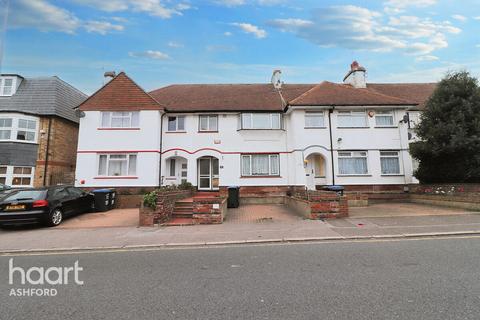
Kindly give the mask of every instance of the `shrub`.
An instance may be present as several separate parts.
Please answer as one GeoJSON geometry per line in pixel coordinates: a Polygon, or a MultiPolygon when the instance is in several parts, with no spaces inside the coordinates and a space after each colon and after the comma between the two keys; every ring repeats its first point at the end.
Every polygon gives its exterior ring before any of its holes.
{"type": "Polygon", "coordinates": [[[157,201],[157,197],[158,193],[156,190],[148,193],[144,194],[143,199],[143,203],[145,207],[148,207],[152,209],[156,209],[157,201]]]}

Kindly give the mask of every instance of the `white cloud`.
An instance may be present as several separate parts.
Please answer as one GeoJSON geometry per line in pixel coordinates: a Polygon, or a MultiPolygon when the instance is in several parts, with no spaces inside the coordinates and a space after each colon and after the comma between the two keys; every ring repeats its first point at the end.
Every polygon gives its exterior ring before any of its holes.
{"type": "Polygon", "coordinates": [[[94,33],[98,33],[104,35],[110,32],[111,31],[122,31],[124,30],[124,26],[110,23],[111,22],[103,21],[88,21],[84,24],[84,28],[85,28],[87,32],[94,33]]]}
{"type": "Polygon", "coordinates": [[[266,37],[267,36],[267,32],[264,30],[254,25],[247,23],[231,23],[232,26],[235,26],[241,29],[242,30],[246,33],[248,33],[253,34],[256,38],[261,39],[266,37]]]}
{"type": "Polygon", "coordinates": [[[479,48],[480,48],[480,44],[477,44],[476,47],[479,48]]]}
{"type": "Polygon", "coordinates": [[[181,43],[173,41],[171,41],[167,43],[168,46],[172,48],[181,48],[185,46],[181,43]]]}
{"type": "Polygon", "coordinates": [[[477,16],[472,19],[479,20],[480,20],[480,16],[477,16]]]}
{"type": "Polygon", "coordinates": [[[129,56],[139,58],[148,58],[158,60],[166,60],[171,58],[166,54],[162,52],[153,50],[146,50],[148,51],[140,52],[129,52],[129,56]]]}
{"type": "Polygon", "coordinates": [[[453,16],[452,14],[452,18],[462,22],[464,22],[468,20],[468,18],[462,15],[458,14],[454,14],[453,16]]]}
{"type": "Polygon", "coordinates": [[[420,56],[415,59],[415,61],[419,62],[428,61],[436,61],[440,59],[436,56],[432,55],[423,55],[425,56],[420,56]]]}
{"type": "Polygon", "coordinates": [[[353,50],[385,51],[402,50],[407,54],[416,55],[430,55],[434,51],[448,46],[447,34],[456,34],[462,31],[447,21],[438,22],[427,18],[421,18],[414,16],[397,16],[385,15],[381,13],[357,6],[348,5],[346,6],[334,6],[326,8],[317,9],[312,12],[312,17],[308,20],[291,18],[287,19],[277,19],[269,22],[270,25],[283,31],[293,33],[298,36],[322,47],[341,47],[353,50]]]}
{"type": "Polygon", "coordinates": [[[78,4],[90,6],[108,12],[132,11],[146,13],[152,16],[156,16],[165,19],[170,18],[175,15],[182,15],[182,12],[191,8],[190,4],[181,2],[176,4],[172,4],[172,1],[168,0],[106,0],[102,1],[94,0],[73,0],[78,4]]]}
{"type": "Polygon", "coordinates": [[[224,36],[225,36],[229,37],[233,35],[232,33],[227,31],[228,32],[224,32],[224,36]]]}
{"type": "Polygon", "coordinates": [[[384,3],[384,9],[386,13],[391,14],[396,14],[404,12],[406,8],[411,7],[421,7],[419,8],[431,6],[437,3],[437,0],[390,0],[385,2],[384,3]]]}
{"type": "Polygon", "coordinates": [[[288,2],[285,0],[212,0],[213,3],[223,6],[230,7],[234,7],[246,5],[252,5],[269,6],[281,4],[288,2]]]}

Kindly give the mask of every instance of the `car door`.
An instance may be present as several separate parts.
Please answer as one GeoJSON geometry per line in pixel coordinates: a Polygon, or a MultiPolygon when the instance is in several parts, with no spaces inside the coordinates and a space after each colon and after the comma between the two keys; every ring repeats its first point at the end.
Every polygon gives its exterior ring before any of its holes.
{"type": "Polygon", "coordinates": [[[52,196],[55,201],[58,202],[61,207],[63,211],[64,215],[70,215],[74,213],[75,211],[76,203],[76,199],[68,193],[65,187],[58,187],[60,188],[56,188],[53,190],[53,194],[52,196]]]}
{"type": "Polygon", "coordinates": [[[68,187],[67,190],[69,193],[74,199],[75,205],[74,212],[75,214],[80,213],[82,213],[88,211],[91,207],[91,201],[90,201],[88,193],[87,193],[82,190],[78,188],[72,187],[68,187]]]}

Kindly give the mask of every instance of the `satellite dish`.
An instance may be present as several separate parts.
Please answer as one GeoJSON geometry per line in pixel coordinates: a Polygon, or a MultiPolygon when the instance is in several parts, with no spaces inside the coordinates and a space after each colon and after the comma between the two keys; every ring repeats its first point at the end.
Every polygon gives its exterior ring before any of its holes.
{"type": "Polygon", "coordinates": [[[76,109],[75,111],[75,115],[79,118],[81,118],[85,117],[85,112],[81,111],[80,109],[76,109]]]}
{"type": "Polygon", "coordinates": [[[283,84],[283,83],[281,80],[281,70],[274,70],[272,75],[271,82],[275,89],[280,90],[283,84]]]}

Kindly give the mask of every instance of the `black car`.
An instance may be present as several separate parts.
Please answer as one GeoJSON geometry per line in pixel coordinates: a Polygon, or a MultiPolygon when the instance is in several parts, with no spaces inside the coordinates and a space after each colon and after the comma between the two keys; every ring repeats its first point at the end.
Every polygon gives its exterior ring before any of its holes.
{"type": "Polygon", "coordinates": [[[51,187],[19,190],[12,192],[0,199],[0,225],[7,225],[37,223],[43,223],[49,226],[56,226],[60,224],[66,216],[92,211],[94,208],[94,197],[92,194],[71,186],[57,186],[51,187]]]}

